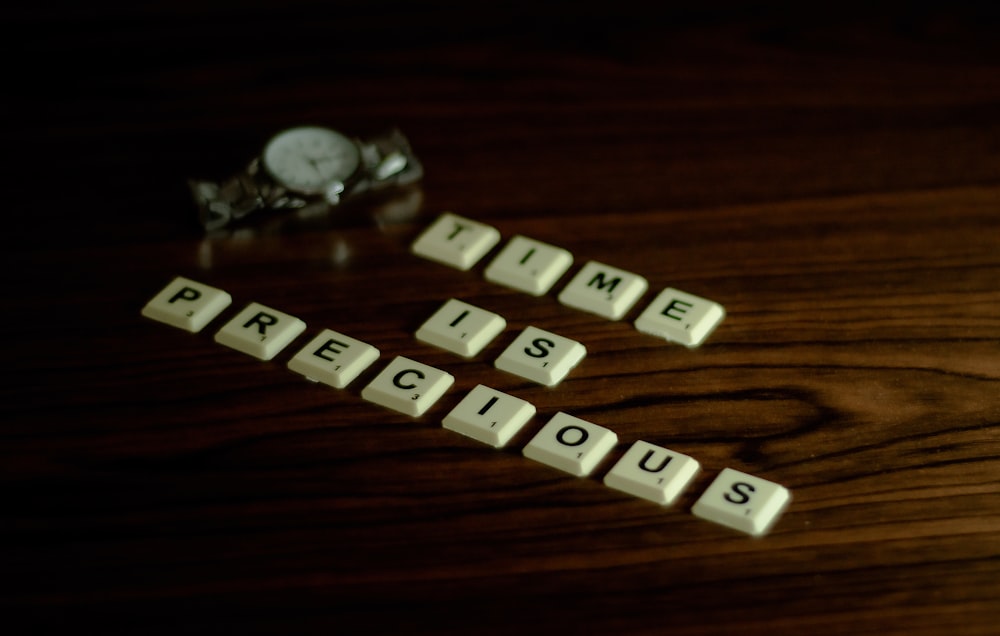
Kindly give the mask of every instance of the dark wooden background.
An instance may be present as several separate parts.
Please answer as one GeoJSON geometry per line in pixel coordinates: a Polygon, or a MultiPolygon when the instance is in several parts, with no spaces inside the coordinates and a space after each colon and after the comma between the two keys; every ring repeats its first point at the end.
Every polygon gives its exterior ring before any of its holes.
{"type": "Polygon", "coordinates": [[[996,634],[1000,605],[1000,60],[996,14],[958,5],[930,10],[903,5],[673,7],[629,2],[588,9],[562,2],[465,7],[374,2],[352,7],[302,1],[8,8],[7,150],[3,214],[2,526],[3,615],[29,620],[10,632],[181,633],[996,634]],[[421,191],[351,209],[312,225],[285,222],[208,240],[200,233],[184,181],[190,177],[224,177],[250,159],[273,132],[307,122],[364,135],[395,124],[405,132],[427,167],[421,191]],[[481,267],[462,273],[409,254],[412,240],[444,209],[569,249],[578,267],[591,258],[644,275],[652,288],[623,322],[613,323],[561,306],[552,293],[537,299],[487,283],[481,267]],[[769,536],[756,540],[693,517],[689,506],[724,467],[736,468],[790,487],[794,503],[769,536]],[[639,438],[694,456],[703,470],[675,506],[665,509],[606,488],[600,480],[610,463],[639,438]],[[591,478],[575,478],[521,457],[525,439],[560,409],[616,431],[621,444],[591,478]],[[539,414],[509,448],[498,451],[441,428],[442,416],[478,382],[535,403],[539,414]],[[710,298],[726,306],[729,317],[700,350],[689,350],[637,333],[630,320],[667,285],[710,298]],[[551,390],[500,373],[491,361],[529,323],[582,341],[590,354],[565,382],[551,390]],[[427,415],[412,420],[361,400],[361,386],[396,354],[452,372],[457,383],[427,415]],[[381,360],[345,391],[309,384],[283,366],[307,336],[330,327],[378,346],[381,360]],[[467,361],[414,340],[415,328],[450,296],[503,314],[509,328],[479,356],[467,361]],[[212,342],[223,320],[252,300],[303,318],[308,332],[272,362],[257,361],[212,342]],[[224,316],[197,336],[139,317],[144,303],[177,274],[223,288],[235,298],[224,316]]]}

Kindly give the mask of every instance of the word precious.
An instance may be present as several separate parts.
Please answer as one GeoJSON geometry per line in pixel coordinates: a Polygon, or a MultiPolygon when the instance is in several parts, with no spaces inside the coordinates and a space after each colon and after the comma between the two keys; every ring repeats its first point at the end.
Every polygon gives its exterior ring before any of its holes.
{"type": "MultiPolygon", "coordinates": [[[[790,501],[790,491],[774,483],[726,467],[691,508],[695,515],[756,536],[768,532],[790,501]]],[[[639,439],[602,479],[607,486],[665,506],[674,502],[700,469],[698,461],[688,456],[639,439]]],[[[577,476],[588,476],[618,443],[617,434],[606,428],[559,411],[523,448],[524,456],[577,476]]],[[[443,427],[497,448],[505,446],[537,412],[534,404],[481,384],[473,388],[442,420],[443,427]]],[[[454,377],[447,372],[398,355],[360,393],[365,400],[417,418],[422,415],[454,384],[454,377]]],[[[494,363],[497,368],[548,386],[556,385],[586,356],[583,344],[530,325],[504,350],[494,363]]],[[[287,362],[288,369],[335,388],[344,388],[380,357],[378,348],[336,331],[324,328],[287,362]]],[[[416,332],[417,339],[467,357],[476,355],[507,326],[502,316],[455,299],[448,299],[416,332]]],[[[216,342],[263,360],[270,360],[306,330],[304,321],[253,301],[215,332],[216,342]]],[[[145,305],[142,315],[191,332],[199,332],[232,303],[227,292],[178,276],[145,305]]],[[[607,317],[623,315],[646,289],[645,281],[633,274],[591,262],[559,296],[593,312],[597,304],[586,299],[588,291],[604,298],[607,317]]],[[[668,288],[643,315],[661,326],[670,325],[671,339],[679,332],[696,335],[680,341],[696,347],[724,314],[720,305],[668,288]],[[716,323],[704,326],[707,315],[716,323]]],[[[518,268],[539,257],[522,280],[553,277],[542,261],[565,260],[568,252],[517,236],[487,269],[487,278],[509,281],[517,279],[507,266],[516,261],[518,268]]],[[[486,226],[445,214],[429,231],[448,229],[444,240],[454,241],[463,233],[486,226]]],[[[464,240],[459,250],[469,260],[469,246],[482,243],[464,240]]],[[[414,245],[414,252],[428,241],[426,232],[414,245]]],[[[435,249],[435,256],[443,256],[445,250],[435,249]]]]}

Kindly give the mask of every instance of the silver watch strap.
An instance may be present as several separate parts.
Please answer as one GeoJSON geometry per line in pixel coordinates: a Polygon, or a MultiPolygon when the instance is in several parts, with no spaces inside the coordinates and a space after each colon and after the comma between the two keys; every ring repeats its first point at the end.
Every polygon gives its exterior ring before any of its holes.
{"type": "Polygon", "coordinates": [[[247,169],[222,182],[202,180],[189,180],[189,186],[198,208],[202,225],[209,231],[219,229],[242,218],[252,212],[266,207],[260,188],[255,180],[257,160],[255,160],[247,169]]]}
{"type": "Polygon", "coordinates": [[[384,134],[362,141],[362,156],[366,166],[371,188],[376,189],[392,185],[404,186],[420,180],[423,176],[423,169],[421,163],[414,154],[406,137],[397,129],[393,129],[384,134]]]}

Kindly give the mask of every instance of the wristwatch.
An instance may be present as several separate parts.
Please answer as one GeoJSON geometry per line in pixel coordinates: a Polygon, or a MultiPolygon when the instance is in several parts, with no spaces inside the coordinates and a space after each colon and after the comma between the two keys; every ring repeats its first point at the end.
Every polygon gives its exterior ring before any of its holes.
{"type": "Polygon", "coordinates": [[[368,139],[350,138],[335,130],[318,126],[300,126],[279,132],[266,143],[260,155],[251,161],[244,170],[223,181],[190,180],[189,185],[198,207],[202,224],[209,231],[223,228],[258,210],[276,210],[302,208],[313,205],[335,206],[349,198],[368,191],[414,183],[422,177],[423,169],[403,134],[395,129],[368,139]]]}

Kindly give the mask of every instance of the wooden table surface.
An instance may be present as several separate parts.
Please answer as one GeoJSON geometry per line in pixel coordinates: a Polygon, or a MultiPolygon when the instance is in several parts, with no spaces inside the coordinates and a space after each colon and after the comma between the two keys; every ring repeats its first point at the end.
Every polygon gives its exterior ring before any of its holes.
{"type": "Polygon", "coordinates": [[[300,1],[270,8],[263,3],[14,9],[8,21],[16,47],[7,90],[14,151],[6,185],[3,292],[7,335],[0,429],[4,616],[30,619],[12,634],[71,628],[96,633],[571,634],[996,634],[1000,610],[1000,59],[995,14],[963,10],[802,10],[778,2],[759,12],[734,6],[645,11],[633,2],[601,10],[515,3],[500,10],[375,3],[351,9],[300,1]],[[200,231],[185,180],[226,177],[254,157],[270,134],[308,122],[362,136],[398,125],[426,166],[421,188],[351,206],[310,224],[284,219],[209,238],[200,231]],[[566,249],[575,263],[550,292],[538,298],[491,283],[482,275],[492,253],[466,273],[411,254],[413,240],[444,210],[566,249]],[[690,506],[727,466],[782,484],[794,501],[769,534],[757,539],[695,517],[690,506]],[[674,505],[665,508],[604,486],[603,473],[638,439],[697,458],[702,469],[674,505]],[[521,455],[531,435],[560,410],[615,431],[619,444],[590,477],[574,477],[521,455]],[[538,413],[507,447],[499,450],[442,428],[442,417],[480,382],[527,400],[538,413]],[[723,304],[728,317],[700,348],[690,349],[640,333],[632,322],[660,289],[676,287],[723,304]],[[362,400],[361,388],[394,356],[407,356],[454,374],[456,384],[424,415],[414,419],[362,400]],[[492,361],[529,324],[578,340],[589,354],[562,383],[550,389],[495,369],[492,361]],[[623,320],[613,322],[559,304],[557,291],[590,259],[642,275],[651,288],[623,320]],[[378,346],[381,359],[344,390],[309,382],[285,367],[293,352],[326,327],[378,346]],[[416,327],[453,296],[504,316],[508,328],[480,354],[468,360],[415,340],[416,327]],[[299,317],[308,330],[272,361],[262,362],[213,342],[216,329],[251,300],[299,317]],[[178,274],[228,291],[234,304],[195,335],[139,316],[142,306],[178,274]]]}

